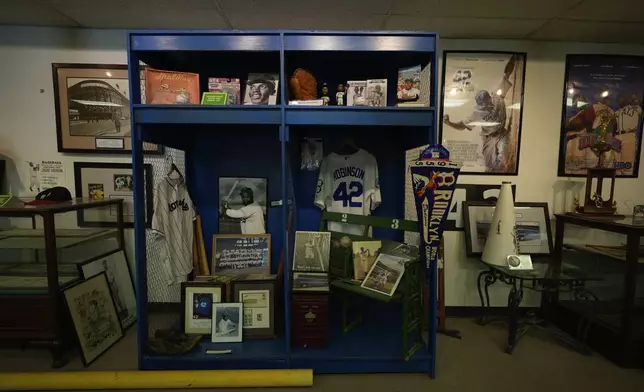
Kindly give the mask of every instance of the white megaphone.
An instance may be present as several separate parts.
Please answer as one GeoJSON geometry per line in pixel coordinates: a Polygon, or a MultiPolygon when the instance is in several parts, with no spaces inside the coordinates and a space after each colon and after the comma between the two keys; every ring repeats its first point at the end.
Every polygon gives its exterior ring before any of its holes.
{"type": "Polygon", "coordinates": [[[499,266],[508,266],[507,258],[511,255],[516,255],[519,253],[518,244],[518,239],[516,235],[516,222],[511,183],[503,181],[496,205],[481,259],[486,263],[499,266]]]}

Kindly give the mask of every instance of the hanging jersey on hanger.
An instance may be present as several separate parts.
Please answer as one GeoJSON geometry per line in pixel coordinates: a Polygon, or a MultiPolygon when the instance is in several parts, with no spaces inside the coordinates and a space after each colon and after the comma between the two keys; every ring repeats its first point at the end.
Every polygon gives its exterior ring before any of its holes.
{"type": "MultiPolygon", "coordinates": [[[[328,211],[361,215],[370,215],[372,210],[378,207],[381,201],[377,163],[375,157],[361,148],[352,155],[340,155],[334,152],[324,158],[321,164],[314,203],[320,208],[328,211]]],[[[338,222],[328,222],[328,230],[351,234],[362,235],[364,229],[362,225],[345,224],[338,222]]]]}
{"type": "Polygon", "coordinates": [[[194,206],[184,182],[180,179],[172,179],[167,176],[157,184],[154,195],[154,212],[152,220],[152,232],[163,242],[161,255],[163,268],[169,284],[185,281],[187,276],[192,270],[193,221],[196,217],[194,206]]]}

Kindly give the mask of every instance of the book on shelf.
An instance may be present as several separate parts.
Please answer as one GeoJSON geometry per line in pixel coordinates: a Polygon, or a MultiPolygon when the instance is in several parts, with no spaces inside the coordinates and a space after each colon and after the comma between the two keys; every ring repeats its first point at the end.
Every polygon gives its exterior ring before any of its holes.
{"type": "Polygon", "coordinates": [[[246,82],[246,89],[244,95],[244,105],[277,105],[277,95],[279,84],[279,77],[277,73],[270,73],[266,74],[256,73],[250,73],[246,82]]]}
{"type": "Polygon", "coordinates": [[[431,67],[429,63],[423,68],[419,65],[412,66],[399,69],[398,73],[397,90],[397,107],[425,107],[429,106],[430,100],[430,85],[431,67]]]}
{"type": "Polygon", "coordinates": [[[367,82],[367,106],[380,107],[387,106],[387,79],[368,79],[367,82]]]}
{"type": "Polygon", "coordinates": [[[240,104],[240,93],[241,89],[240,84],[240,80],[237,78],[218,78],[214,77],[208,79],[208,92],[227,93],[227,99],[229,105],[235,105],[240,104]]]}
{"type": "Polygon", "coordinates": [[[361,81],[347,81],[347,97],[346,106],[366,106],[366,91],[367,83],[366,79],[361,81]]]}

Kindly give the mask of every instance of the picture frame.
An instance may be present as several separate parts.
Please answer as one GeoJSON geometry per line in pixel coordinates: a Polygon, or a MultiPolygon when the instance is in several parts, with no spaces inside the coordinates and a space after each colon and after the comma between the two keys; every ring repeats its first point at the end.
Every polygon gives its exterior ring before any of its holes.
{"type": "Polygon", "coordinates": [[[361,285],[362,288],[376,292],[391,297],[393,296],[405,272],[405,267],[409,259],[407,258],[381,253],[374,263],[361,285]]]}
{"type": "Polygon", "coordinates": [[[105,273],[101,273],[63,289],[63,296],[74,327],[81,351],[81,358],[84,366],[87,367],[124,337],[124,333],[116,311],[116,306],[110,291],[105,273]]]}
{"type": "Polygon", "coordinates": [[[443,116],[439,126],[439,141],[451,152],[450,159],[463,162],[460,174],[479,175],[518,175],[527,53],[523,52],[489,51],[443,51],[443,58],[441,96],[441,112],[443,116]],[[497,125],[481,125],[487,122],[495,122],[497,125]],[[500,143],[506,147],[502,150],[498,148],[500,143]],[[502,154],[501,160],[496,158],[497,154],[502,154]],[[462,132],[468,130],[473,132],[462,132]]]}
{"type": "Polygon", "coordinates": [[[381,251],[382,245],[382,241],[376,240],[371,241],[352,241],[353,257],[353,265],[354,279],[360,281],[364,280],[381,251]]]}
{"type": "MultiPolygon", "coordinates": [[[[546,256],[551,255],[554,249],[548,204],[541,202],[514,202],[520,246],[520,254],[541,255],[546,256]]],[[[487,202],[468,202],[463,202],[463,214],[465,225],[466,252],[468,256],[481,256],[485,244],[486,234],[493,216],[495,204],[487,202]],[[487,222],[487,230],[485,225],[487,222]]]]}
{"type": "Polygon", "coordinates": [[[325,272],[293,272],[293,282],[292,291],[297,292],[301,291],[306,292],[329,292],[329,275],[325,272]]]}
{"type": "MultiPolygon", "coordinates": [[[[132,154],[132,143],[130,127],[130,98],[127,65],[115,64],[92,64],[52,63],[52,72],[58,151],[65,153],[132,154]],[[91,104],[96,101],[100,104],[91,104]]],[[[163,146],[151,143],[143,143],[143,153],[156,154],[163,154],[163,146]]]]}
{"type": "Polygon", "coordinates": [[[237,280],[232,282],[232,300],[243,304],[243,338],[249,338],[264,339],[275,338],[275,312],[276,286],[277,282],[276,278],[269,280],[237,280]]]}
{"type": "MultiPolygon", "coordinates": [[[[449,212],[445,222],[445,231],[463,231],[465,227],[463,220],[463,204],[465,201],[476,202],[496,203],[500,192],[501,184],[461,184],[457,183],[455,187],[449,212]]],[[[516,184],[511,184],[514,201],[516,198],[516,184]]]]}
{"type": "Polygon", "coordinates": [[[271,234],[257,234],[253,235],[243,234],[213,234],[212,251],[212,262],[213,274],[237,275],[254,274],[270,274],[271,270],[271,234]]]}
{"type": "Polygon", "coordinates": [[[213,304],[224,302],[226,295],[226,291],[223,283],[213,282],[201,282],[193,281],[181,283],[181,302],[183,311],[181,314],[181,324],[186,334],[194,334],[207,335],[212,333],[212,318],[213,304]]]}
{"type": "MultiPolygon", "coordinates": [[[[109,198],[123,198],[123,221],[126,228],[134,228],[134,217],[133,168],[131,163],[80,162],[74,162],[75,197],[100,199],[109,198]]],[[[77,211],[77,224],[81,227],[117,227],[117,206],[105,206],[77,211]]],[[[151,227],[153,209],[152,164],[144,164],[144,182],[146,227],[151,227]]]]}
{"type": "Polygon", "coordinates": [[[242,324],[243,307],[242,303],[213,303],[213,318],[211,340],[214,343],[219,343],[240,342],[243,340],[242,335],[242,324]]]}
{"type": "Polygon", "coordinates": [[[220,177],[218,181],[219,201],[220,206],[219,211],[219,221],[218,234],[263,234],[267,233],[268,178],[255,177],[220,177]]]}
{"type": "Polygon", "coordinates": [[[299,272],[328,272],[329,268],[331,232],[305,231],[296,231],[294,244],[292,270],[299,272]]]}
{"type": "Polygon", "coordinates": [[[116,250],[84,262],[77,265],[80,274],[85,280],[101,273],[105,273],[121,325],[124,330],[133,325],[137,318],[136,298],[134,284],[126,254],[123,250],[116,250]]]}
{"type": "Polygon", "coordinates": [[[638,178],[643,131],[642,114],[642,104],[644,100],[644,57],[625,55],[571,54],[566,56],[565,72],[562,105],[561,127],[558,166],[558,177],[586,177],[588,167],[596,167],[599,157],[593,153],[590,147],[597,141],[603,121],[609,120],[606,141],[612,149],[604,153],[603,166],[616,169],[616,178],[638,178]]]}

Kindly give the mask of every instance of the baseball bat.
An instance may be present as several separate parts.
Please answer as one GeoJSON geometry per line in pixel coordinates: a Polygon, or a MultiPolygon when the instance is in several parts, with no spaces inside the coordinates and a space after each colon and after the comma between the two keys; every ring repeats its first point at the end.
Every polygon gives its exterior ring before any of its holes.
{"type": "Polygon", "coordinates": [[[202,227],[201,217],[197,215],[196,219],[197,231],[197,237],[199,252],[199,260],[201,268],[200,268],[203,275],[210,275],[210,270],[207,259],[205,250],[205,246],[202,227]]]}
{"type": "Polygon", "coordinates": [[[194,277],[202,275],[202,273],[200,270],[199,255],[198,244],[196,225],[196,219],[194,223],[193,221],[193,238],[192,245],[193,265],[194,277]]]}
{"type": "Polygon", "coordinates": [[[224,200],[224,201],[228,201],[233,192],[236,188],[239,182],[239,180],[236,180],[234,184],[228,194],[224,200]]]}

